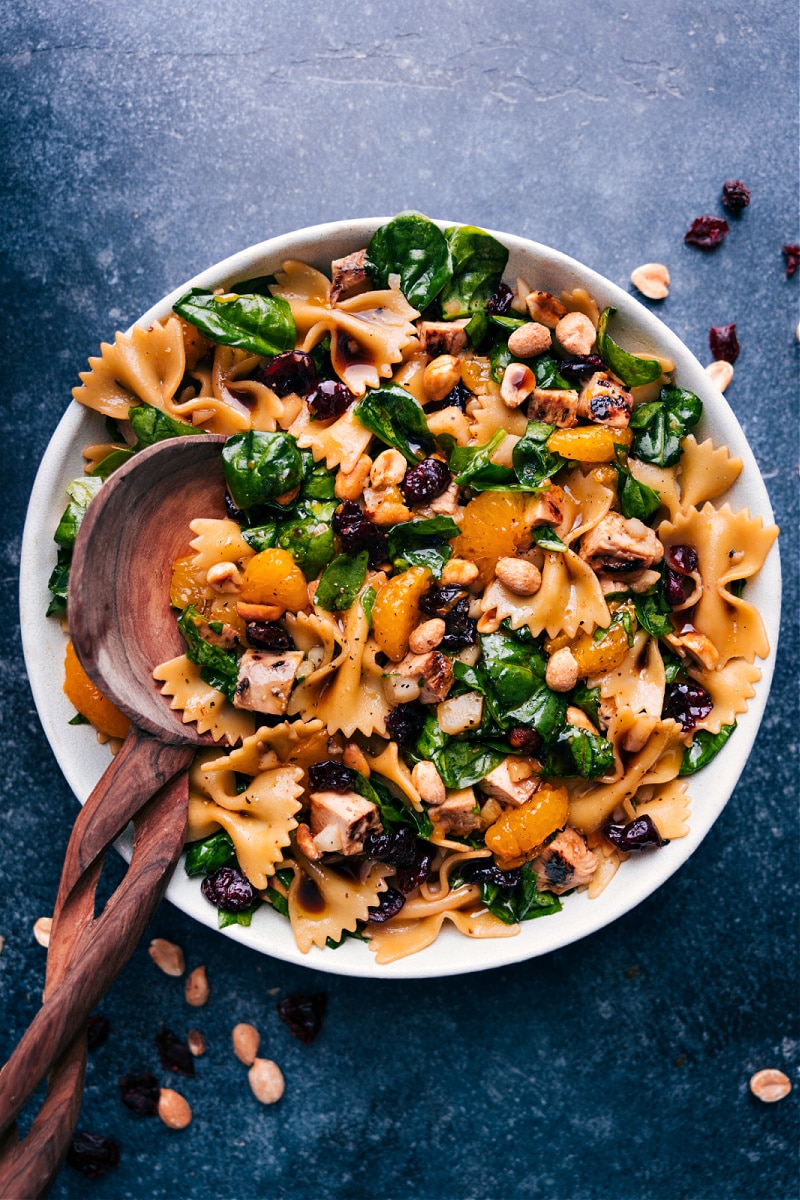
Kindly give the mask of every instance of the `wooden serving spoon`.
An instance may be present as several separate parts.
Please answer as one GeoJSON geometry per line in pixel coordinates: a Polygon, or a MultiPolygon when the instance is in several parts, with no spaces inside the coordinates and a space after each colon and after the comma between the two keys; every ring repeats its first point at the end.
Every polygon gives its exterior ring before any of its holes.
{"type": "Polygon", "coordinates": [[[221,455],[223,436],[200,435],[161,442],[137,454],[106,481],[86,512],[74,549],[69,589],[70,634],[78,657],[91,679],[132,721],[130,733],[78,816],[68,845],[54,913],[43,1005],[0,1074],[0,1195],[6,1200],[28,1200],[46,1193],[67,1152],[80,1109],[86,1060],[86,1025],[90,1013],[132,955],[165,890],[184,843],[188,808],[188,768],[198,746],[214,744],[172,710],[151,675],[155,666],[185,650],[169,601],[171,564],[188,546],[192,518],[225,516],[221,455]],[[95,916],[95,892],[107,850],[132,820],[135,846],[127,872],[101,913],[95,916]],[[18,1141],[15,1121],[47,1074],[49,1091],[26,1138],[18,1141]]]}

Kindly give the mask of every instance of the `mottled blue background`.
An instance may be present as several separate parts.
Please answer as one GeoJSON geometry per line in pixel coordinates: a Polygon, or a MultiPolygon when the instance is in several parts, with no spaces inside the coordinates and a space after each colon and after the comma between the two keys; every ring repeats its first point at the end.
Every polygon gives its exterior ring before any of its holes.
{"type": "Polygon", "coordinates": [[[767,0],[610,0],[365,3],[207,0],[201,6],[154,0],[0,0],[3,495],[2,750],[0,1056],[8,1052],[36,1009],[45,963],[30,926],[52,908],[64,846],[76,807],[42,735],[24,676],[14,598],[22,522],[35,468],[89,353],[165,293],[211,262],[273,234],[329,219],[394,212],[404,207],[528,235],[580,258],[623,286],[641,261],[667,262],[674,284],[659,313],[705,362],[709,325],[736,321],[743,350],[728,397],[752,443],[782,527],[786,590],[780,662],[766,719],[739,788],[704,845],[668,886],[614,926],[543,960],[458,980],[383,984],[324,976],[245,952],[164,905],[151,931],[184,945],[190,965],[207,964],[213,999],[199,1012],[184,1005],[181,982],[161,976],[141,949],[105,1001],[113,1036],[91,1059],[81,1124],[119,1139],[123,1158],[116,1173],[92,1184],[65,1167],[52,1193],[58,1199],[84,1197],[495,1198],[690,1200],[799,1195],[797,1091],[777,1106],[760,1105],[746,1090],[752,1071],[773,1064],[798,1078],[797,975],[797,299],[800,277],[787,281],[779,246],[797,239],[797,23],[794,5],[767,0]],[[195,1112],[191,1128],[176,1134],[121,1107],[116,1080],[129,1069],[158,1066],[151,1039],[162,1021],[181,1034],[195,1024],[205,1032],[209,1051],[182,1087],[195,1112]],[[258,1106],[228,1045],[232,1024],[253,1021],[287,1077],[286,1095],[274,1109],[258,1106]],[[718,212],[721,183],[743,177],[754,197],[721,250],[708,256],[683,245],[682,235],[695,215],[718,212]],[[321,1037],[307,1049],[292,1039],[275,1015],[273,990],[325,990],[329,1011],[321,1037]]]}

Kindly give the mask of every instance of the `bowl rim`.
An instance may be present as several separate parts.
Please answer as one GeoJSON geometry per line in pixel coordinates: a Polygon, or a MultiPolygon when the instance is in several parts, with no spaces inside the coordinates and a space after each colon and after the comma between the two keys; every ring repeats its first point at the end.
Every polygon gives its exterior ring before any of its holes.
{"type": "MultiPolygon", "coordinates": [[[[746,713],[739,716],[737,732],[716,758],[713,779],[702,780],[703,772],[691,777],[692,809],[689,834],[653,855],[627,861],[598,899],[590,901],[585,892],[569,896],[555,920],[525,922],[516,936],[474,940],[445,927],[431,947],[394,963],[379,965],[366,945],[351,938],[336,952],[314,948],[305,956],[297,948],[288,922],[265,906],[256,912],[250,927],[231,926],[219,932],[241,944],[278,959],[333,974],[378,979],[435,978],[511,965],[564,947],[599,930],[635,908],[662,885],[690,858],[723,810],[746,765],[766,707],[777,653],[781,596],[781,566],[777,541],[748,591],[765,624],[771,647],[768,658],[757,663],[763,673],[746,713]]],[[[81,451],[99,417],[73,400],[59,421],[38,468],[26,516],[20,559],[20,623],[25,664],[39,718],[62,773],[82,805],[108,762],[106,749],[98,745],[92,727],[67,725],[72,710],[59,688],[52,687],[52,663],[65,639],[58,622],[45,619],[46,582],[53,564],[53,531],[65,504],[64,485],[82,471],[81,451]]],[[[723,497],[772,523],[772,507],[758,465],[734,413],[694,355],[661,319],[618,285],[560,251],[517,235],[486,229],[509,249],[509,263],[530,259],[534,284],[552,291],[583,285],[602,307],[616,307],[615,328],[630,349],[654,351],[674,359],[679,383],[700,395],[705,408],[699,435],[708,436],[703,426],[712,425],[716,445],[724,445],[745,464],[739,479],[723,497]]],[[[327,268],[331,259],[365,246],[374,230],[392,218],[369,217],[328,222],[278,235],[237,252],[208,267],[155,303],[134,324],[142,327],[169,314],[175,301],[191,287],[211,288],[269,273],[289,257],[327,268]]],[[[203,899],[197,881],[188,878],[179,864],[165,895],[180,910],[216,931],[216,911],[203,899]]],[[[132,844],[129,831],[116,845],[129,860],[132,844]]],[[[462,223],[435,220],[441,228],[462,223]]]]}

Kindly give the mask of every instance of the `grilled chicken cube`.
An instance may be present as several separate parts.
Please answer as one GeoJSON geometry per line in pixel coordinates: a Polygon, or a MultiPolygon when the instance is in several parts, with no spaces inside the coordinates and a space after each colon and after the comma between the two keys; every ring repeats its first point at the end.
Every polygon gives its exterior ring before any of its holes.
{"type": "Polygon", "coordinates": [[[310,814],[311,830],[315,846],[319,852],[338,852],[347,856],[362,853],[367,835],[372,830],[381,829],[379,814],[375,805],[353,791],[341,792],[327,790],[310,794],[310,814]]]}
{"type": "Polygon", "coordinates": [[[303,655],[302,651],[270,652],[248,649],[239,661],[238,674],[233,703],[238,708],[275,716],[285,714],[289,698],[303,655]]]}
{"type": "Polygon", "coordinates": [[[526,521],[532,529],[544,525],[549,525],[555,528],[561,524],[564,518],[564,491],[559,485],[551,483],[549,487],[530,502],[526,510],[526,521]]]}
{"type": "Polygon", "coordinates": [[[417,331],[423,351],[432,358],[444,355],[456,355],[467,346],[467,336],[465,330],[469,318],[439,322],[420,321],[417,324],[417,331]]]}
{"type": "Polygon", "coordinates": [[[332,283],[330,295],[330,300],[332,304],[344,298],[348,298],[368,290],[372,289],[372,281],[366,266],[366,250],[364,249],[332,262],[332,283]]]}
{"type": "Polygon", "coordinates": [[[520,806],[530,799],[540,785],[540,780],[536,772],[541,770],[541,765],[534,760],[508,757],[482,780],[479,785],[482,791],[508,805],[520,806]]]}
{"type": "Polygon", "coordinates": [[[481,819],[473,788],[468,788],[449,792],[444,802],[439,805],[429,807],[428,814],[435,827],[444,833],[451,833],[461,836],[467,835],[481,825],[481,819]]]}
{"type": "Polygon", "coordinates": [[[445,699],[452,685],[454,676],[452,661],[444,654],[436,649],[425,654],[409,654],[394,668],[395,672],[405,678],[418,680],[421,688],[420,701],[427,704],[437,703],[445,699]]]}
{"type": "Polygon", "coordinates": [[[612,376],[598,371],[590,378],[581,391],[578,401],[578,415],[593,422],[617,428],[628,428],[633,407],[633,400],[630,390],[612,376]]]}
{"type": "Polygon", "coordinates": [[[572,428],[577,424],[579,395],[576,390],[556,389],[545,389],[536,387],[532,393],[528,402],[527,414],[530,419],[558,426],[560,428],[572,428]]]}
{"type": "Polygon", "coordinates": [[[627,519],[617,512],[610,512],[582,538],[579,555],[595,572],[609,575],[613,577],[630,576],[648,569],[662,560],[664,548],[653,530],[636,518],[627,519]]]}
{"type": "Polygon", "coordinates": [[[537,890],[546,890],[559,895],[576,887],[589,883],[593,877],[598,865],[598,858],[587,846],[583,837],[572,828],[568,827],[559,833],[541,852],[531,865],[537,876],[537,890]]]}

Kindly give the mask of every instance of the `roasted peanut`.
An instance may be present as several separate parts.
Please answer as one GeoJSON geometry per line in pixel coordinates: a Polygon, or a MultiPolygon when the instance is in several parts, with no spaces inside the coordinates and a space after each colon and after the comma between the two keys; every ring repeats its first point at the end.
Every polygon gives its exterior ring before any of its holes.
{"type": "Polygon", "coordinates": [[[453,585],[468,586],[477,579],[479,572],[478,568],[475,564],[464,559],[453,557],[443,568],[441,579],[442,585],[453,585]]]}
{"type": "Polygon", "coordinates": [[[209,999],[210,991],[205,966],[199,966],[188,975],[185,984],[184,991],[186,1002],[193,1007],[203,1007],[209,999]]]}
{"type": "Polygon", "coordinates": [[[258,1030],[252,1025],[245,1023],[240,1023],[235,1026],[232,1032],[232,1043],[234,1052],[237,1058],[246,1065],[250,1066],[255,1060],[261,1040],[258,1030]]]}
{"type": "Polygon", "coordinates": [[[248,1073],[248,1079],[252,1090],[257,1099],[264,1104],[271,1104],[277,1102],[283,1095],[285,1088],[285,1080],[282,1072],[276,1063],[272,1060],[256,1058],[248,1073]]]}
{"type": "Polygon", "coordinates": [[[346,473],[340,468],[337,474],[334,487],[336,498],[343,500],[357,500],[361,494],[372,469],[372,461],[368,455],[361,455],[352,470],[346,473]]]}
{"type": "Polygon", "coordinates": [[[567,310],[565,306],[550,293],[545,291],[532,291],[526,298],[527,309],[533,321],[541,323],[549,328],[554,329],[567,310]]]}
{"type": "Polygon", "coordinates": [[[437,805],[443,803],[446,798],[446,790],[443,782],[434,763],[429,761],[422,761],[415,764],[411,774],[412,783],[419,793],[423,801],[430,804],[437,805]]]}
{"type": "Polygon", "coordinates": [[[770,1068],[758,1071],[751,1077],[749,1084],[752,1094],[765,1103],[773,1103],[782,1099],[791,1091],[792,1085],[787,1075],[779,1070],[770,1068]]]}
{"type": "Polygon", "coordinates": [[[706,374],[720,392],[724,392],[733,379],[734,373],[734,368],[732,364],[723,360],[711,362],[705,369],[706,374]]]}
{"type": "Polygon", "coordinates": [[[413,630],[409,637],[409,650],[416,654],[422,654],[434,649],[439,645],[446,631],[445,621],[440,618],[433,618],[422,623],[413,630]]]}
{"type": "Polygon", "coordinates": [[[510,591],[515,595],[524,596],[535,594],[541,586],[541,574],[539,570],[534,564],[523,559],[508,557],[501,557],[496,564],[495,572],[498,580],[510,591]]]}
{"type": "Polygon", "coordinates": [[[215,590],[221,593],[235,593],[239,591],[242,581],[242,574],[236,564],[228,561],[211,565],[206,573],[207,583],[215,590]]]}
{"type": "Polygon", "coordinates": [[[668,269],[663,263],[645,263],[635,269],[631,274],[631,282],[642,295],[652,300],[660,300],[666,298],[669,292],[670,276],[668,269]]]}
{"type": "Polygon", "coordinates": [[[181,976],[185,970],[185,961],[183,952],[179,946],[165,939],[157,938],[151,941],[148,952],[152,960],[165,974],[176,977],[181,976]]]}
{"type": "Polygon", "coordinates": [[[370,481],[373,488],[386,488],[399,484],[405,476],[407,465],[404,457],[397,449],[387,449],[379,454],[374,461],[370,470],[370,481]]]}
{"type": "Polygon", "coordinates": [[[596,339],[596,330],[589,317],[579,312],[568,312],[558,322],[555,329],[555,336],[562,348],[571,354],[582,357],[590,354],[596,339]]]}
{"type": "Polygon", "coordinates": [[[187,1034],[187,1043],[191,1054],[195,1057],[202,1056],[205,1052],[205,1040],[203,1034],[199,1031],[195,1029],[190,1029],[187,1034]]]}
{"type": "Polygon", "coordinates": [[[45,948],[49,947],[53,919],[49,917],[39,917],[33,926],[33,931],[34,937],[38,944],[45,948]]]}
{"type": "Polygon", "coordinates": [[[439,401],[445,398],[453,389],[461,378],[461,364],[459,359],[452,355],[442,355],[432,360],[426,367],[423,376],[423,385],[428,398],[433,401],[439,401]]]}
{"type": "Polygon", "coordinates": [[[551,333],[547,326],[537,322],[529,322],[513,331],[508,340],[508,347],[512,354],[522,358],[534,357],[543,353],[551,348],[551,333]]]}
{"type": "Polygon", "coordinates": [[[571,651],[568,647],[563,647],[555,652],[548,660],[545,677],[545,682],[550,689],[557,692],[569,692],[578,682],[578,663],[571,651]]]}
{"type": "Polygon", "coordinates": [[[192,1119],[192,1110],[187,1100],[173,1089],[161,1088],[158,1103],[158,1114],[164,1124],[173,1129],[182,1129],[187,1127],[192,1119]]]}
{"type": "Polygon", "coordinates": [[[505,404],[511,408],[518,408],[533,391],[536,385],[535,378],[531,369],[523,364],[512,362],[506,367],[501,386],[501,396],[505,404]]]}

